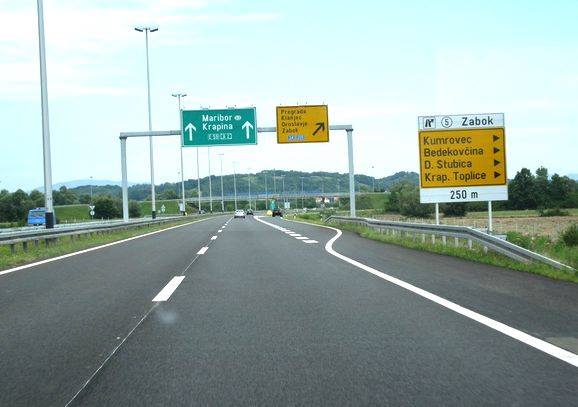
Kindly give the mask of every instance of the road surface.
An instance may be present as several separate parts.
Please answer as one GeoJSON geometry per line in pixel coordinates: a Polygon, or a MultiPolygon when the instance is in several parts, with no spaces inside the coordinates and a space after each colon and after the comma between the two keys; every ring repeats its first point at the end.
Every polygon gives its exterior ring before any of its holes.
{"type": "Polygon", "coordinates": [[[578,289],[576,285],[429,253],[369,241],[347,232],[338,237],[335,230],[268,217],[237,219],[220,216],[35,266],[0,273],[0,406],[318,405],[542,405],[578,405],[578,289]]]}

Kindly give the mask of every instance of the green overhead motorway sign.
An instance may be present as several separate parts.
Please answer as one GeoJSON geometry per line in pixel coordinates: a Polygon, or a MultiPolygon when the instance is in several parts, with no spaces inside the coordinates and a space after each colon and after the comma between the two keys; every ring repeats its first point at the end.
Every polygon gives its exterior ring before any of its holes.
{"type": "Polygon", "coordinates": [[[256,108],[235,109],[187,110],[182,110],[182,146],[187,147],[212,146],[235,145],[252,145],[257,144],[256,108]]]}

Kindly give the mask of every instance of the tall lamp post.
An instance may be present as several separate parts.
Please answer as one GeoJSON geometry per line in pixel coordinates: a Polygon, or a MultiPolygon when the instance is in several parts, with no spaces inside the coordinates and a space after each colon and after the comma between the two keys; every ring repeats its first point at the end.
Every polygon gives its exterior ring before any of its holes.
{"type": "Polygon", "coordinates": [[[285,180],[285,175],[283,175],[281,176],[282,182],[282,189],[283,199],[284,205],[286,202],[285,187],[284,178],[285,180]]]}
{"type": "MultiPolygon", "coordinates": [[[[182,201],[181,206],[182,206],[181,210],[183,217],[186,211],[185,200],[184,172],[183,156],[182,135],[181,133],[180,148],[181,182],[181,191],[182,201]]],[[[179,121],[180,127],[182,130],[182,122],[181,103],[181,99],[187,95],[184,93],[176,93],[171,96],[178,98],[178,105],[179,121]]]]}
{"type": "Polygon", "coordinates": [[[373,174],[374,166],[371,166],[372,172],[372,192],[376,192],[375,189],[375,176],[373,174]]]}
{"type": "Polygon", "coordinates": [[[265,211],[267,211],[269,206],[268,201],[268,194],[267,177],[267,173],[268,172],[264,171],[263,172],[265,179],[265,211]]]}
{"type": "Polygon", "coordinates": [[[218,154],[220,158],[220,168],[221,188],[221,200],[222,212],[225,212],[224,199],[223,175],[222,164],[222,158],[224,154],[222,153],[218,153],[218,154]]]}
{"type": "Polygon", "coordinates": [[[300,177],[301,181],[301,195],[302,205],[302,209],[304,209],[304,178],[306,177],[300,177]]]}
{"type": "Polygon", "coordinates": [[[212,188],[211,173],[210,154],[210,147],[207,147],[208,161],[208,166],[209,186],[209,202],[210,210],[211,214],[213,212],[212,193],[212,188]]]}
{"type": "Polygon", "coordinates": [[[236,163],[237,162],[233,161],[234,185],[234,205],[236,211],[237,209],[237,198],[236,179],[236,163]]]}
{"type": "Polygon", "coordinates": [[[42,128],[43,150],[44,176],[45,208],[45,227],[48,229],[54,228],[55,221],[53,204],[52,185],[51,154],[50,143],[49,117],[48,106],[47,81],[44,28],[43,5],[43,0],[37,0],[38,25],[39,47],[39,58],[40,72],[41,94],[42,128]]]}
{"type": "Polygon", "coordinates": [[[250,175],[251,168],[248,168],[248,185],[249,203],[249,209],[252,209],[251,196],[251,173],[250,175]]]}
{"type": "MultiPolygon", "coordinates": [[[[148,111],[148,127],[149,131],[152,131],[151,102],[150,79],[149,58],[148,35],[150,33],[158,31],[158,27],[154,26],[145,27],[145,26],[134,27],[136,31],[145,33],[146,59],[147,81],[147,89],[148,111]]],[[[153,145],[153,139],[151,135],[149,138],[150,166],[151,182],[152,218],[156,219],[156,200],[155,193],[154,170],[153,145]]]]}

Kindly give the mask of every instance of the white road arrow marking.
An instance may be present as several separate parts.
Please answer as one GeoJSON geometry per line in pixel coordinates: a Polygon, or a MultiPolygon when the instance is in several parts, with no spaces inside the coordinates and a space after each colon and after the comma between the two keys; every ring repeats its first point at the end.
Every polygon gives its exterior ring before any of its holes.
{"type": "Polygon", "coordinates": [[[195,126],[191,123],[188,123],[184,130],[189,132],[189,141],[193,141],[193,134],[192,132],[197,130],[195,126]]]}
{"type": "Polygon", "coordinates": [[[242,129],[246,130],[246,138],[249,139],[250,137],[250,130],[254,128],[254,126],[248,121],[247,121],[242,125],[242,129]]]}

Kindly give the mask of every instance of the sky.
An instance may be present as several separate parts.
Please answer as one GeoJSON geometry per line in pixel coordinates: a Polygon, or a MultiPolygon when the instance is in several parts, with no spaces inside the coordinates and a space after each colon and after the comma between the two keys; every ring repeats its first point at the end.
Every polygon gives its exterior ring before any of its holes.
{"type": "MultiPolygon", "coordinates": [[[[419,115],[504,112],[506,123],[508,177],[523,167],[547,166],[551,173],[578,173],[577,129],[578,125],[578,1],[389,1],[291,0],[44,0],[53,182],[90,178],[121,180],[119,132],[147,130],[145,36],[132,28],[137,25],[158,25],[159,29],[149,37],[153,130],[179,129],[178,107],[172,92],[187,92],[183,107],[193,109],[256,106],[258,126],[274,126],[276,105],[328,104],[330,124],[353,124],[355,172],[380,177],[404,170],[418,171],[417,119],[419,115]]],[[[43,185],[42,142],[36,0],[0,0],[0,189],[30,189],[43,185]]],[[[346,133],[332,131],[329,143],[278,145],[274,133],[259,133],[258,145],[211,148],[211,172],[219,175],[221,152],[224,173],[257,171],[274,168],[288,170],[348,172],[346,133]]],[[[155,183],[179,180],[179,140],[175,137],[154,139],[155,183]]],[[[148,139],[128,141],[128,179],[133,182],[150,182],[148,139]]],[[[184,149],[185,178],[196,178],[196,148],[184,149]]],[[[209,174],[208,151],[200,148],[201,177],[209,174]]]]}

